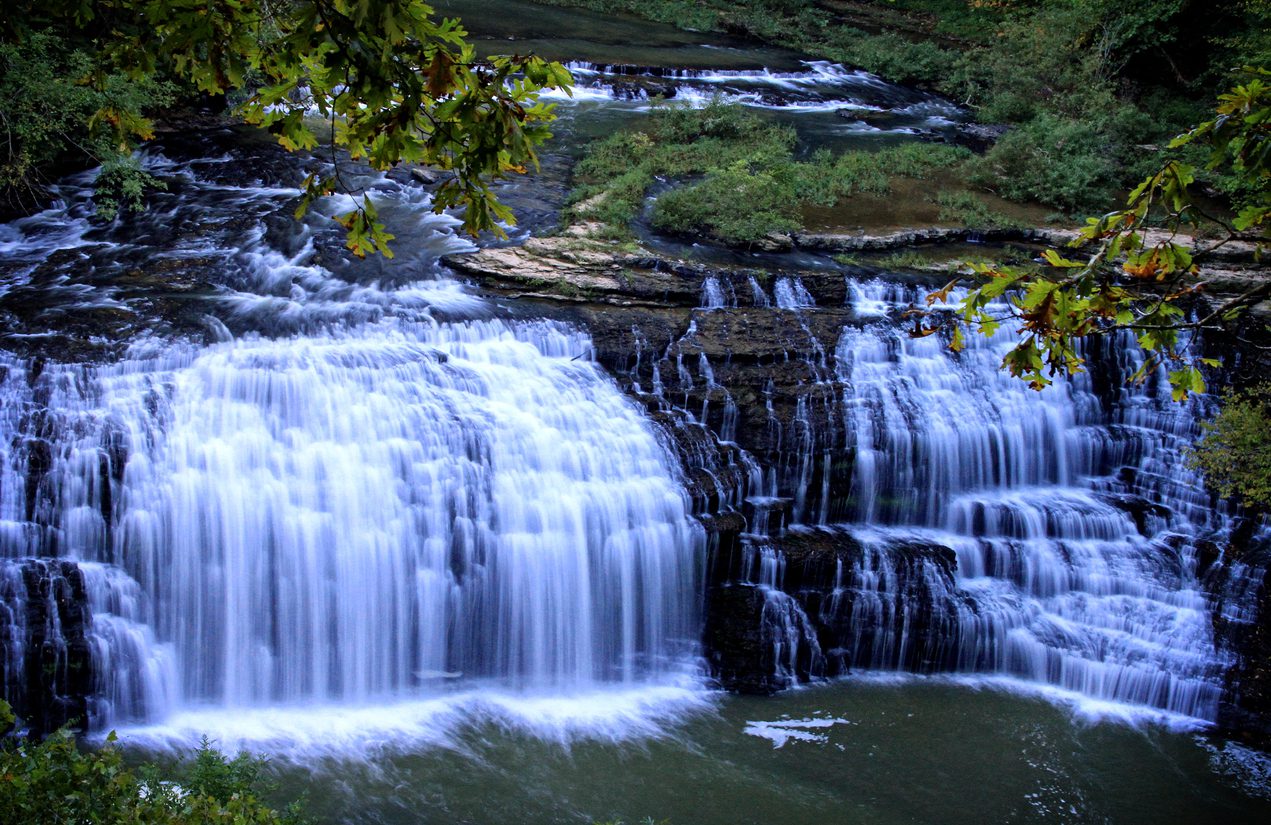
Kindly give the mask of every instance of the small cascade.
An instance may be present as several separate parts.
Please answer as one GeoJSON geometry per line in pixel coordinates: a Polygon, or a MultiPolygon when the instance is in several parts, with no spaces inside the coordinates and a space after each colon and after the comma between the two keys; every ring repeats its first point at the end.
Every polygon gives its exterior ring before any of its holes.
{"type": "Polygon", "coordinates": [[[717,277],[708,275],[703,282],[701,293],[700,308],[707,309],[717,309],[736,305],[735,298],[731,301],[726,296],[723,287],[717,277]]]}
{"type": "Polygon", "coordinates": [[[764,308],[770,307],[771,303],[767,294],[762,286],[754,276],[748,276],[748,282],[751,292],[751,299],[753,307],[764,308]]]}
{"type": "Polygon", "coordinates": [[[962,116],[958,107],[942,99],[887,84],[874,75],[826,61],[807,61],[802,71],[775,71],[767,69],[697,69],[572,61],[566,63],[579,88],[606,91],[616,99],[633,98],[637,90],[645,97],[658,94],[676,99],[706,100],[715,97],[758,107],[807,112],[874,112],[892,109],[905,115],[949,124],[962,116]]]}
{"type": "Polygon", "coordinates": [[[3,693],[31,728],[42,733],[67,725],[96,730],[104,721],[136,721],[169,711],[178,684],[169,649],[156,643],[143,618],[143,598],[136,583],[118,570],[100,564],[44,559],[0,560],[0,637],[3,647],[0,675],[3,693]]]}
{"type": "Polygon", "coordinates": [[[887,84],[875,76],[826,61],[809,61],[798,71],[775,71],[767,69],[697,69],[575,61],[566,64],[576,80],[571,92],[553,91],[543,96],[565,106],[610,107],[617,111],[646,111],[666,99],[677,105],[702,107],[716,101],[762,109],[822,134],[847,135],[870,138],[898,135],[919,135],[952,137],[966,120],[966,112],[954,103],[928,94],[887,84]]]}
{"type": "Polygon", "coordinates": [[[782,277],[777,279],[774,288],[774,300],[777,307],[781,309],[794,310],[815,307],[815,301],[799,278],[782,277]]]}
{"type": "Polygon", "coordinates": [[[823,673],[823,659],[815,629],[798,600],[783,591],[786,559],[770,546],[747,545],[743,562],[750,571],[747,578],[756,583],[764,598],[760,626],[762,639],[770,646],[777,684],[789,685],[823,673]]]}

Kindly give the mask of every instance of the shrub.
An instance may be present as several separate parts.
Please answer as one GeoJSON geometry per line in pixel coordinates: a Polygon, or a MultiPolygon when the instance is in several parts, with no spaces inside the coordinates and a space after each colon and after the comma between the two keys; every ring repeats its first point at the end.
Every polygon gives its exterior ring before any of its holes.
{"type": "MultiPolygon", "coordinates": [[[[280,813],[262,802],[259,795],[267,788],[261,780],[262,761],[244,755],[228,760],[204,741],[191,762],[177,771],[173,781],[161,779],[159,770],[152,765],[130,770],[110,734],[104,747],[97,750],[82,750],[68,731],[61,731],[40,742],[11,738],[0,744],[0,823],[150,823],[154,825],[181,825],[185,823],[223,823],[237,825],[300,825],[305,821],[295,805],[280,813]]],[[[7,728],[14,721],[9,706],[0,700],[0,728],[7,728]]]]}
{"type": "Polygon", "coordinates": [[[696,184],[667,192],[655,201],[652,219],[653,225],[662,230],[680,233],[703,233],[729,244],[740,245],[755,243],[770,233],[795,231],[801,227],[795,216],[797,204],[794,170],[789,164],[770,168],[756,168],[744,161],[740,161],[696,184]]]}
{"type": "MultiPolygon", "coordinates": [[[[20,43],[0,43],[0,120],[4,125],[4,140],[0,142],[0,192],[12,208],[32,210],[43,197],[44,176],[64,162],[93,165],[112,159],[116,164],[104,177],[103,183],[116,185],[114,193],[107,193],[105,213],[109,216],[122,205],[139,205],[142,191],[151,179],[121,157],[105,124],[93,123],[93,114],[102,110],[120,113],[114,116],[124,118],[128,113],[170,104],[174,92],[170,84],[153,79],[133,78],[120,74],[109,75],[91,87],[84,80],[93,67],[88,55],[69,49],[52,35],[35,33],[20,43]]],[[[139,121],[128,125],[144,131],[146,125],[139,121]]]]}
{"type": "Polygon", "coordinates": [[[1071,213],[1104,211],[1113,199],[1124,172],[1116,166],[1110,152],[1108,139],[1088,123],[1042,114],[1023,126],[1012,130],[1002,137],[988,153],[970,164],[970,180],[1010,200],[1035,201],[1071,213]]]}
{"type": "Polygon", "coordinates": [[[889,32],[872,35],[852,28],[836,28],[822,50],[834,59],[858,67],[900,84],[943,90],[959,59],[958,53],[926,40],[914,40],[889,32]]]}
{"type": "Polygon", "coordinates": [[[875,151],[850,151],[836,157],[827,150],[818,150],[807,161],[794,161],[795,134],[791,129],[770,124],[743,106],[714,102],[700,110],[675,105],[655,109],[642,131],[618,133],[591,145],[575,170],[575,186],[565,220],[600,221],[608,234],[623,231],[642,209],[646,192],[658,180],[697,179],[658,197],[651,218],[657,229],[684,234],[700,233],[733,245],[753,244],[769,234],[799,230],[803,208],[813,204],[832,206],[858,194],[884,195],[892,190],[892,178],[925,179],[962,166],[972,154],[965,149],[941,144],[908,143],[875,151]]]}
{"type": "Polygon", "coordinates": [[[1271,429],[1271,383],[1264,383],[1249,389],[1227,393],[1221,410],[1213,420],[1204,424],[1205,435],[1191,450],[1188,456],[1189,465],[1205,474],[1207,483],[1222,496],[1236,498],[1249,509],[1258,512],[1271,512],[1271,440],[1266,436],[1271,429]]]}
{"type": "Polygon", "coordinates": [[[97,216],[105,220],[112,220],[123,210],[136,212],[144,210],[146,193],[151,190],[166,189],[166,185],[141,167],[139,162],[132,156],[114,155],[105,159],[95,182],[94,201],[97,216]]]}

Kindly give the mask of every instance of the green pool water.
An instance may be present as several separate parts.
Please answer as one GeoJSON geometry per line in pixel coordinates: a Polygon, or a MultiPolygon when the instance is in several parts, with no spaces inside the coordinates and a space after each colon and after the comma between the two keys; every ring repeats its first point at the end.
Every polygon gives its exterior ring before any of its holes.
{"type": "Polygon", "coordinates": [[[772,698],[716,697],[708,706],[678,721],[664,722],[660,734],[613,740],[611,726],[565,739],[492,720],[464,724],[428,746],[377,748],[373,736],[358,750],[278,767],[285,793],[304,793],[319,822],[395,823],[584,823],[621,819],[631,824],[647,817],[676,825],[941,823],[975,825],[1009,822],[1086,823],[1254,823],[1271,821],[1266,758],[1192,731],[1174,730],[1161,722],[1099,719],[1066,704],[995,687],[978,687],[941,680],[905,680],[898,682],[849,682],[805,689],[772,698]]]}

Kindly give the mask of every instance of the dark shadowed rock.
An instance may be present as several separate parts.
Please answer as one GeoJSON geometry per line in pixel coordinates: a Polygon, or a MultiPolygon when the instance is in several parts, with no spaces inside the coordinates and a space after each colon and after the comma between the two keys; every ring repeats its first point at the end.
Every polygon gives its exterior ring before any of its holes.
{"type": "Polygon", "coordinates": [[[707,616],[705,628],[705,648],[712,676],[725,690],[746,694],[769,695],[789,686],[789,681],[776,675],[776,663],[771,642],[763,633],[763,614],[767,598],[760,588],[749,585],[718,585],[710,589],[707,596],[707,616]]]}

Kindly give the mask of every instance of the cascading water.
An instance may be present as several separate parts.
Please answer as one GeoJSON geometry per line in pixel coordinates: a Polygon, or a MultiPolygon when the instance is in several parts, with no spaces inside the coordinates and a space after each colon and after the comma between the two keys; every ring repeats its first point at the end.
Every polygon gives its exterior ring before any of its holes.
{"type": "MultiPolygon", "coordinates": [[[[650,425],[590,360],[590,340],[572,327],[545,321],[436,320],[437,310],[489,314],[483,303],[442,281],[352,285],[317,263],[312,240],[295,252],[275,249],[258,229],[204,240],[201,252],[225,256],[228,286],[207,305],[240,331],[237,338],[206,346],[144,338],[116,362],[82,367],[5,357],[0,441],[9,451],[0,470],[0,558],[15,572],[26,558],[56,556],[89,591],[86,628],[93,670],[104,682],[91,691],[93,726],[162,720],[173,708],[384,703],[481,684],[524,693],[574,694],[609,686],[667,684],[694,661],[699,621],[701,530],[689,516],[672,458],[650,425]]],[[[225,186],[191,179],[178,205],[224,221],[225,186]]],[[[229,200],[240,212],[259,214],[284,209],[293,192],[238,186],[229,200]]],[[[8,645],[30,624],[26,589],[6,589],[8,645]]],[[[448,233],[452,219],[429,216],[420,231],[439,237],[443,252],[465,248],[448,233]]],[[[412,214],[416,195],[384,183],[380,194],[412,214]]],[[[66,207],[24,223],[35,246],[40,227],[65,218],[66,207]]],[[[414,265],[436,268],[435,251],[414,265]]],[[[11,652],[5,667],[24,667],[11,652]]]]}
{"type": "MultiPolygon", "coordinates": [[[[67,691],[73,650],[92,650],[93,682],[84,711],[95,726],[160,719],[193,707],[273,708],[385,703],[493,683],[501,690],[571,694],[602,686],[667,684],[692,667],[697,645],[704,541],[659,435],[593,364],[589,339],[565,324],[495,320],[495,308],[445,276],[437,258],[470,247],[453,236],[450,219],[427,216],[427,193],[389,178],[364,177],[389,219],[408,222],[397,247],[405,263],[346,271],[317,219],[297,231],[286,215],[294,166],[244,185],[234,152],[187,163],[148,160],[177,183],[134,233],[87,223],[87,179],[70,182],[63,206],[3,230],[5,291],[38,295],[50,320],[88,308],[144,315],[150,294],[131,286],[131,266],[150,257],[213,270],[155,337],[139,337],[108,363],[77,367],[7,355],[0,367],[0,557],[4,558],[6,693],[67,691]],[[85,259],[104,284],[95,294],[46,265],[52,248],[85,259]],[[32,681],[16,640],[51,638],[54,678],[32,681]],[[84,588],[83,636],[69,645],[55,593],[84,588]],[[31,576],[28,559],[52,557],[69,566],[31,576]],[[185,235],[165,225],[181,214],[195,230],[185,235]]],[[[1197,583],[1193,535],[1217,526],[1211,502],[1177,459],[1196,412],[1156,398],[1156,385],[1112,393],[1083,378],[1034,394],[997,370],[1009,331],[953,356],[937,338],[911,340],[894,325],[895,310],[922,297],[901,283],[851,281],[829,300],[810,274],[776,273],[771,285],[710,275],[683,341],[726,331],[732,313],[785,336],[772,351],[753,355],[637,340],[634,394],[721,440],[682,452],[689,472],[705,477],[699,510],[734,508],[747,514],[748,579],[765,593],[761,623],[782,681],[870,668],[1007,674],[1101,698],[1213,718],[1226,659],[1214,650],[1207,600],[1197,583]],[[817,532],[850,549],[814,575],[785,557],[790,544],[817,532]],[[729,383],[736,369],[762,370],[764,382],[747,387],[729,383]]],[[[704,85],[782,86],[793,100],[837,101],[834,90],[871,82],[826,65],[801,73],[669,78],[704,85]]],[[[1118,344],[1104,359],[1110,372],[1133,372],[1135,348],[1118,344]]]]}
{"type": "MultiPolygon", "coordinates": [[[[799,635],[830,672],[885,669],[998,673],[1057,687],[1091,698],[1149,706],[1190,717],[1215,719],[1227,659],[1215,649],[1209,603],[1198,579],[1194,537],[1222,525],[1203,486],[1181,461],[1182,448],[1197,433],[1198,401],[1176,405],[1159,375],[1140,388],[1126,387],[1105,407],[1087,374],[1034,393],[999,369],[1002,355],[1016,340],[1008,329],[986,340],[973,336],[956,356],[938,336],[911,338],[887,316],[919,300],[919,289],[894,282],[850,283],[848,293],[864,322],[844,327],[834,355],[845,451],[851,458],[851,484],[827,492],[818,529],[797,528],[791,537],[820,535],[852,550],[816,581],[782,582],[780,576],[746,577],[766,590],[783,589],[799,598],[802,610],[783,609],[789,621],[771,632],[780,645],[799,635]],[[819,635],[804,628],[810,616],[820,628],[819,635]]],[[[1093,364],[1116,388],[1138,365],[1136,347],[1131,340],[1115,342],[1118,364],[1093,364]]],[[[782,556],[757,538],[762,552],[782,556]]]]}
{"type": "Polygon", "coordinates": [[[807,61],[801,71],[690,69],[571,61],[566,64],[576,79],[578,93],[620,100],[624,98],[645,101],[657,94],[670,95],[675,101],[699,104],[715,99],[792,113],[828,113],[851,119],[861,129],[882,131],[856,118],[886,111],[898,119],[896,126],[886,131],[906,133],[947,128],[964,116],[957,106],[947,101],[885,83],[872,74],[825,61],[807,61]]]}

